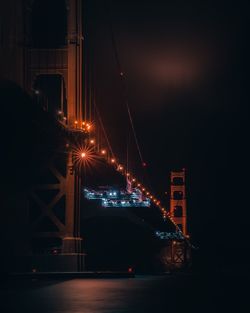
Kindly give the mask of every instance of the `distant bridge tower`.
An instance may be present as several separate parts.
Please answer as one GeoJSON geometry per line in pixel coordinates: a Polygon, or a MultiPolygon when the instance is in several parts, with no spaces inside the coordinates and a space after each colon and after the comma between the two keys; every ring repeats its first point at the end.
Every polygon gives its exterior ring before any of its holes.
{"type": "Polygon", "coordinates": [[[185,177],[185,169],[184,169],[180,171],[172,171],[171,174],[171,188],[170,209],[170,214],[175,223],[176,223],[183,233],[185,235],[187,235],[187,213],[186,198],[185,177]]]}
{"type": "Polygon", "coordinates": [[[171,218],[174,222],[180,229],[186,238],[185,238],[185,239],[171,239],[166,242],[166,246],[162,250],[160,255],[162,262],[166,267],[166,269],[172,269],[183,268],[188,267],[191,263],[191,246],[187,239],[189,237],[187,233],[187,207],[186,202],[185,173],[185,169],[178,171],[171,171],[170,201],[170,214],[171,218]]]}

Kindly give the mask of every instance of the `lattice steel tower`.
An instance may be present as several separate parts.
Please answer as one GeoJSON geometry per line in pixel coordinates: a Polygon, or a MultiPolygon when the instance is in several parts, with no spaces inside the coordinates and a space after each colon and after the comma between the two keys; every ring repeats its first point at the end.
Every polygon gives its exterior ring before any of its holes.
{"type": "MultiPolygon", "coordinates": [[[[75,120],[82,124],[82,75],[83,67],[82,0],[11,0],[6,2],[1,13],[5,27],[0,23],[1,36],[0,40],[1,54],[1,73],[3,78],[14,82],[24,89],[40,105],[53,117],[59,112],[63,116],[62,125],[65,133],[69,132],[74,126],[75,120]]],[[[44,170],[48,172],[47,180],[39,180],[33,186],[30,191],[29,211],[32,218],[31,222],[31,231],[33,239],[46,239],[56,238],[61,240],[61,249],[57,261],[64,256],[66,260],[61,269],[66,270],[81,270],[83,266],[81,248],[81,241],[79,227],[80,193],[80,177],[74,169],[71,145],[69,143],[67,151],[63,153],[63,162],[58,162],[58,155],[55,147],[54,155],[44,170]]],[[[56,265],[55,270],[60,270],[56,265]]]]}
{"type": "MultiPolygon", "coordinates": [[[[26,78],[26,89],[32,92],[38,93],[42,92],[46,81],[60,80],[60,104],[51,109],[49,100],[47,97],[47,109],[54,113],[53,110],[60,110],[65,118],[65,125],[68,129],[73,128],[76,120],[82,123],[82,72],[83,68],[82,59],[82,45],[83,40],[82,29],[82,0],[69,0],[67,1],[57,1],[59,10],[59,3],[61,8],[58,14],[61,14],[61,27],[65,29],[65,36],[59,36],[59,38],[52,38],[51,43],[45,40],[48,44],[44,46],[40,44],[40,39],[34,34],[30,46],[26,52],[27,73],[26,78]],[[55,47],[53,47],[55,39],[57,41],[55,47]]],[[[59,170],[56,161],[49,166],[50,172],[57,178],[58,183],[51,183],[35,187],[32,193],[33,200],[39,204],[43,216],[50,220],[56,226],[54,230],[49,232],[44,230],[38,232],[34,224],[37,220],[33,224],[36,235],[44,237],[57,237],[62,239],[62,249],[60,255],[68,260],[62,265],[65,269],[80,270],[83,268],[83,255],[81,249],[81,242],[79,226],[80,194],[80,182],[73,165],[72,152],[69,148],[67,155],[64,174],[59,170]],[[48,190],[57,190],[48,205],[41,201],[36,192],[42,188],[48,190]],[[64,211],[64,219],[62,222],[56,212],[57,210],[61,212],[64,211]]],[[[31,6],[31,16],[26,17],[34,23],[32,31],[36,27],[39,34],[39,25],[36,25],[35,16],[35,10],[39,10],[40,6],[35,8],[36,1],[31,6]]],[[[37,16],[41,16],[40,11],[37,16]]]]}

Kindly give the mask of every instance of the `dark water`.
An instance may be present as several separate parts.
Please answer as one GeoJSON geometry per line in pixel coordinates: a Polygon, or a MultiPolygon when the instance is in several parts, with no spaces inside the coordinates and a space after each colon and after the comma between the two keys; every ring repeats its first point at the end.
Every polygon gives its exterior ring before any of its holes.
{"type": "Polygon", "coordinates": [[[172,313],[185,312],[207,312],[211,313],[216,312],[250,312],[250,307],[248,303],[248,288],[243,286],[246,278],[233,275],[225,276],[205,275],[207,276],[180,274],[182,275],[150,276],[139,276],[135,278],[125,279],[77,279],[57,282],[47,281],[26,281],[10,282],[1,288],[1,294],[2,298],[1,303],[3,313],[7,312],[68,313],[149,313],[174,312],[172,313]]]}

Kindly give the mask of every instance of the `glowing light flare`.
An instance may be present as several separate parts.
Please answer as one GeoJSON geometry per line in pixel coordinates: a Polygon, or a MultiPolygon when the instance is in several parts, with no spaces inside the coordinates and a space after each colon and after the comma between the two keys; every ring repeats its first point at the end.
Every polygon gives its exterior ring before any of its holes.
{"type": "Polygon", "coordinates": [[[107,151],[104,149],[102,149],[101,152],[102,155],[106,155],[107,151]]]}
{"type": "Polygon", "coordinates": [[[88,167],[89,167],[93,166],[96,161],[98,160],[98,156],[97,156],[95,151],[93,147],[91,146],[84,145],[80,146],[81,145],[73,147],[72,151],[73,155],[74,165],[75,166],[81,169],[83,166],[88,167]]]}
{"type": "Polygon", "coordinates": [[[113,157],[111,160],[111,163],[115,163],[116,161],[113,157]]]}
{"type": "Polygon", "coordinates": [[[91,139],[90,142],[90,144],[95,144],[95,140],[93,139],[91,139]]]}

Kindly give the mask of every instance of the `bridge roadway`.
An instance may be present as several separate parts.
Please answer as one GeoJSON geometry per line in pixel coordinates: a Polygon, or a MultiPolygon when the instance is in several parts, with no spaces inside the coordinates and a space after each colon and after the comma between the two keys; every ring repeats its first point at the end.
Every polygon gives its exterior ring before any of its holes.
{"type": "Polygon", "coordinates": [[[244,312],[249,312],[249,303],[247,303],[247,289],[241,288],[242,282],[239,276],[235,276],[235,274],[225,275],[213,272],[209,274],[196,275],[186,274],[170,274],[163,276],[137,276],[136,278],[114,279],[78,279],[59,281],[41,281],[37,280],[17,281],[12,281],[7,284],[1,285],[1,312],[7,313],[18,313],[22,312],[29,313],[132,313],[164,313],[195,312],[212,313],[235,312],[239,313],[244,312]]]}

